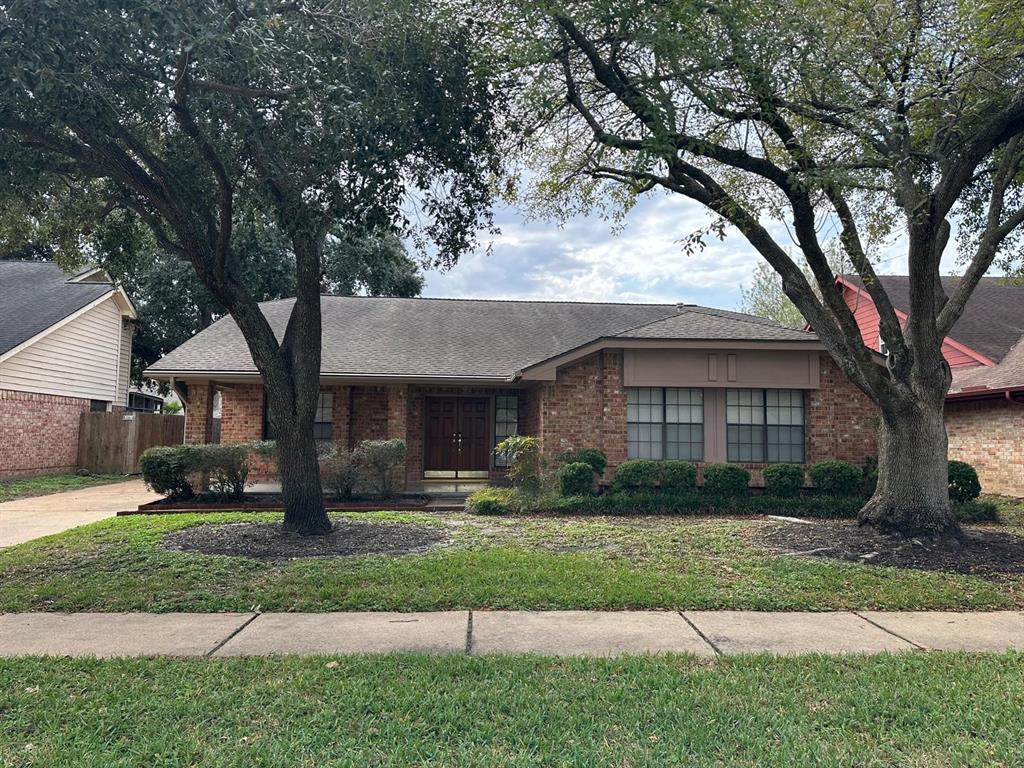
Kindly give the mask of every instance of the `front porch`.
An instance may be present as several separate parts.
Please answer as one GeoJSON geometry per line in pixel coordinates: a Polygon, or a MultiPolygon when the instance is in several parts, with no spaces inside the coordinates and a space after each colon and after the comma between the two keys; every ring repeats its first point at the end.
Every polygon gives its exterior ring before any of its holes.
{"type": "MultiPolygon", "coordinates": [[[[321,390],[314,430],[318,440],[344,445],[351,451],[365,440],[402,439],[407,448],[404,471],[398,485],[404,492],[436,496],[455,495],[462,497],[504,477],[505,470],[493,449],[504,437],[524,431],[530,399],[525,388],[489,387],[442,387],[414,384],[342,385],[325,381],[321,390]]],[[[224,443],[246,442],[274,437],[267,418],[265,397],[260,383],[192,382],[186,433],[186,442],[213,442],[215,434],[224,443]],[[213,397],[220,392],[220,419],[214,417],[213,397]]],[[[280,488],[273,465],[253,456],[254,491],[276,492],[280,488]]]]}

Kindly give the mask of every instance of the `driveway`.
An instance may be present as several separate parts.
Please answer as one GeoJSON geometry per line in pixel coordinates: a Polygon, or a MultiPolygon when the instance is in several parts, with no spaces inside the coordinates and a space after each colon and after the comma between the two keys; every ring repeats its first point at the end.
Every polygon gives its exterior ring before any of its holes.
{"type": "Polygon", "coordinates": [[[141,479],[0,503],[0,547],[9,546],[97,521],[115,515],[118,511],[135,509],[138,505],[159,498],[158,494],[149,491],[141,479]]]}

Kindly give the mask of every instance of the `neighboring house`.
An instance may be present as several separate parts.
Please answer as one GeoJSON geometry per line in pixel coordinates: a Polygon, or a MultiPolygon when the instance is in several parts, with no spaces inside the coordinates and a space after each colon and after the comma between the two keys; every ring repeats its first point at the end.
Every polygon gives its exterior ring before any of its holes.
{"type": "Polygon", "coordinates": [[[124,408],[127,398],[135,311],[127,296],[101,270],[89,269],[71,277],[53,263],[0,261],[0,477],[76,469],[80,414],[84,411],[124,408]]]}
{"type": "MultiPolygon", "coordinates": [[[[970,298],[961,317],[943,343],[942,352],[952,370],[953,381],[946,399],[945,415],[951,457],[969,462],[977,468],[984,491],[1024,496],[1024,285],[1010,283],[999,277],[984,277],[970,298]]],[[[879,314],[859,279],[839,278],[845,300],[853,311],[866,345],[885,353],[878,331],[879,314]]],[[[906,323],[909,304],[909,279],[905,276],[881,275],[879,279],[891,301],[902,326],[906,323]]],[[[943,277],[941,285],[948,296],[956,288],[959,277],[943,277]]]]}
{"type": "MultiPolygon", "coordinates": [[[[873,405],[838,371],[814,333],[786,328],[761,318],[698,306],[343,297],[322,298],[323,328],[322,389],[314,430],[317,438],[354,446],[364,439],[401,438],[408,444],[407,488],[429,487],[429,480],[480,481],[500,477],[504,471],[492,448],[505,436],[518,433],[537,436],[548,458],[568,448],[595,447],[605,451],[611,468],[632,457],[685,459],[701,463],[732,461],[752,468],[754,485],[761,482],[760,470],[767,462],[811,463],[836,456],[860,464],[875,452],[877,416],[873,405]]],[[[260,380],[235,321],[225,317],[168,354],[146,371],[152,378],[172,381],[186,405],[186,442],[211,441],[213,394],[221,392],[220,439],[229,443],[271,437],[260,380]]],[[[280,338],[294,300],[263,302],[262,310],[280,338]]]]}
{"type": "Polygon", "coordinates": [[[144,384],[143,386],[131,385],[128,394],[127,407],[128,411],[159,413],[167,405],[181,402],[173,391],[163,396],[154,385],[144,384]]]}

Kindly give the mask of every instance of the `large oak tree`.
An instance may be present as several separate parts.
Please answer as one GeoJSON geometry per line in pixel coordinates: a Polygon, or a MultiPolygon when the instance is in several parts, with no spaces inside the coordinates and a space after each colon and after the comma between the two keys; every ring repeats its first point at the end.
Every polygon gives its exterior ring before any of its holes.
{"type": "Polygon", "coordinates": [[[699,202],[717,216],[719,230],[729,226],[740,232],[781,277],[783,290],[812,326],[845,374],[881,408],[878,488],[860,513],[861,522],[901,533],[943,535],[957,532],[947,494],[947,442],[942,409],[952,374],[941,353],[941,341],[953,328],[979,280],[997,259],[1014,260],[1024,221],[1024,20],[1019,2],[1004,0],[962,3],[935,0],[574,0],[531,2],[510,0],[503,21],[522,75],[522,109],[533,119],[532,152],[541,173],[535,199],[568,211],[567,196],[586,205],[611,199],[628,205],[636,195],[656,188],[699,202]],[[864,347],[855,319],[837,291],[826,253],[834,240],[864,283],[879,312],[881,335],[890,353],[884,366],[864,347]],[[887,240],[904,246],[910,278],[909,319],[903,329],[871,265],[872,247],[887,240]],[[950,296],[939,283],[940,260],[959,246],[965,273],[950,296]],[[810,279],[786,249],[793,244],[810,270],[810,279]]]}
{"type": "Polygon", "coordinates": [[[0,5],[0,205],[10,212],[30,200],[45,203],[57,183],[66,186],[70,197],[98,219],[115,211],[146,224],[162,251],[179,256],[240,327],[267,390],[270,419],[278,437],[286,528],[311,535],[331,529],[323,505],[312,427],[319,387],[321,330],[320,297],[325,241],[332,231],[411,231],[438,262],[449,263],[473,243],[474,232],[489,221],[490,181],[498,165],[493,136],[494,95],[485,59],[476,55],[476,27],[437,5],[413,0],[202,0],[184,3],[142,0],[11,0],[0,5]],[[241,272],[235,223],[244,214],[268,219],[287,240],[294,259],[295,305],[282,338],[275,337],[241,272]]]}

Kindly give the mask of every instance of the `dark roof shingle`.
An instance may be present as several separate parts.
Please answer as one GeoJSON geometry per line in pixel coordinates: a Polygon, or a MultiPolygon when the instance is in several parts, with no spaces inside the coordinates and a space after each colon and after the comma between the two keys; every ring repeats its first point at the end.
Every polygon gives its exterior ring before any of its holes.
{"type": "MultiPolygon", "coordinates": [[[[1008,283],[1003,277],[983,277],[968,301],[962,315],[949,334],[951,338],[977,351],[996,362],[1000,361],[1024,335],[1024,284],[1008,283]]],[[[879,280],[895,308],[906,313],[909,307],[909,277],[901,275],[879,275],[879,280]]],[[[943,289],[948,297],[955,290],[960,278],[947,276],[941,278],[943,289]]],[[[860,285],[860,280],[853,277],[853,282],[860,285]]]]}
{"type": "MultiPolygon", "coordinates": [[[[445,299],[408,299],[323,296],[322,301],[323,329],[322,372],[331,375],[512,379],[518,371],[605,337],[816,341],[815,334],[787,329],[760,318],[696,307],[667,304],[632,304],[445,299]]],[[[172,373],[255,373],[255,368],[237,325],[230,317],[221,319],[161,359],[148,370],[155,375],[172,373]]],[[[294,300],[287,299],[260,304],[278,338],[282,338],[294,300]]]]}
{"type": "Polygon", "coordinates": [[[52,262],[0,261],[0,354],[7,352],[113,290],[113,284],[96,282],[68,282],[70,276],[52,262]]]}

